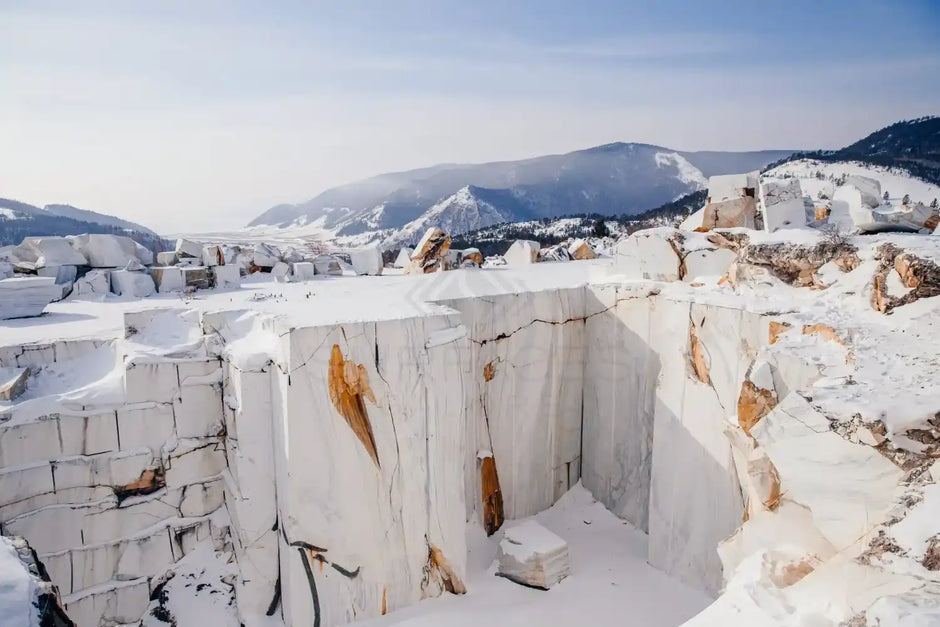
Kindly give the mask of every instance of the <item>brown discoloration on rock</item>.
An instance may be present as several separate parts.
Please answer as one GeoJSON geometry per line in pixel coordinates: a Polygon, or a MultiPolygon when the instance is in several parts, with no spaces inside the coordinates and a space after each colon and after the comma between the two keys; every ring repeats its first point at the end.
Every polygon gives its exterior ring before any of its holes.
{"type": "Polygon", "coordinates": [[[870,301],[872,308],[882,313],[889,314],[894,309],[921,299],[940,295],[940,267],[933,262],[903,251],[893,244],[885,244],[879,247],[876,257],[880,261],[879,268],[873,277],[870,301]],[[903,285],[911,290],[898,298],[887,293],[887,275],[892,270],[897,272],[903,285]]]}
{"type": "Polygon", "coordinates": [[[784,322],[770,321],[768,329],[768,340],[770,345],[775,344],[781,334],[789,330],[791,327],[790,323],[784,322]]]}
{"type": "Polygon", "coordinates": [[[824,206],[814,206],[814,221],[820,221],[825,220],[829,215],[830,211],[828,207],[824,206]]]}
{"type": "Polygon", "coordinates": [[[925,568],[931,571],[936,571],[940,570],[940,534],[933,536],[929,541],[923,562],[922,563],[925,568]]]}
{"type": "Polygon", "coordinates": [[[163,466],[144,470],[138,480],[132,483],[126,485],[114,487],[114,491],[119,501],[123,500],[129,497],[150,494],[159,490],[165,487],[165,472],[163,466]]]}
{"type": "Polygon", "coordinates": [[[484,376],[484,380],[487,382],[491,381],[494,377],[495,373],[495,366],[494,362],[488,362],[484,367],[483,372],[484,376]]]}
{"type": "Polygon", "coordinates": [[[771,480],[770,492],[767,499],[764,502],[764,507],[770,511],[776,511],[778,508],[782,494],[779,475],[775,467],[771,462],[770,466],[771,480]]]}
{"type": "Polygon", "coordinates": [[[387,588],[383,586],[382,599],[381,614],[386,616],[387,610],[387,588]]]}
{"type": "Polygon", "coordinates": [[[356,435],[376,464],[380,466],[372,428],[365,405],[365,399],[375,404],[375,397],[369,385],[367,373],[364,366],[345,359],[338,345],[334,344],[330,358],[328,382],[331,402],[356,435]]]}
{"type": "Polygon", "coordinates": [[[777,405],[777,399],[774,391],[760,388],[750,381],[743,382],[738,401],[738,424],[750,436],[750,429],[772,410],[777,405]]]}
{"type": "Polygon", "coordinates": [[[690,341],[690,355],[693,369],[698,379],[705,384],[710,384],[710,379],[703,347],[697,337],[694,323],[690,323],[689,333],[690,341]]]}
{"type": "Polygon", "coordinates": [[[728,249],[734,252],[738,252],[749,244],[749,236],[744,233],[720,232],[714,232],[707,236],[707,241],[720,248],[728,249]]]}
{"type": "Polygon", "coordinates": [[[432,273],[445,270],[447,254],[451,244],[451,238],[441,229],[432,226],[419,243],[419,247],[411,255],[411,264],[406,270],[406,274],[415,274],[432,273]]]}
{"type": "Polygon", "coordinates": [[[461,262],[469,260],[479,266],[483,266],[484,260],[483,255],[478,251],[470,251],[472,252],[462,254],[461,258],[461,262]]]}
{"type": "Polygon", "coordinates": [[[850,272],[856,269],[860,263],[860,259],[854,251],[844,251],[839,254],[833,259],[833,263],[844,272],[850,272]]]}
{"type": "Polygon", "coordinates": [[[680,281],[683,280],[686,274],[685,256],[683,253],[681,236],[675,236],[677,237],[667,239],[667,241],[677,258],[678,262],[677,274],[680,281]]]}
{"type": "Polygon", "coordinates": [[[818,335],[824,339],[833,341],[845,347],[845,342],[836,334],[835,330],[828,326],[820,324],[814,324],[812,325],[804,325],[802,331],[804,335],[818,335]]]}
{"type": "Polygon", "coordinates": [[[439,578],[444,589],[453,594],[466,594],[466,589],[462,581],[457,577],[449,563],[439,548],[433,545],[429,545],[429,550],[428,567],[431,574],[439,578]]]}
{"type": "Polygon", "coordinates": [[[496,532],[501,526],[504,520],[503,504],[500,486],[494,457],[490,456],[482,459],[481,464],[481,477],[483,516],[483,524],[488,536],[496,532]]]}
{"type": "Polygon", "coordinates": [[[924,226],[927,230],[934,231],[940,224],[940,214],[933,214],[925,221],[924,226]]]}
{"type": "Polygon", "coordinates": [[[818,560],[812,557],[808,557],[798,562],[792,562],[784,565],[770,576],[771,580],[777,587],[782,588],[788,587],[798,582],[815,570],[815,567],[818,560]]]}

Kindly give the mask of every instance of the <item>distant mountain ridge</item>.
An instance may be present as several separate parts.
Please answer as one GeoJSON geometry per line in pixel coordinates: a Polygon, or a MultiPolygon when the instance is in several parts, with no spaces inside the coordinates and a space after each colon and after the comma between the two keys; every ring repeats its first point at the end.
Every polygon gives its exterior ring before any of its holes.
{"type": "Polygon", "coordinates": [[[578,213],[609,215],[636,214],[702,188],[710,175],[758,169],[792,152],[785,150],[746,152],[683,152],[649,144],[613,143],[565,154],[482,164],[444,164],[416,170],[386,174],[331,189],[302,204],[274,206],[251,222],[249,226],[315,226],[330,236],[353,243],[407,241],[415,231],[434,225],[448,225],[454,234],[509,221],[549,218],[578,213]]]}
{"type": "Polygon", "coordinates": [[[833,151],[811,151],[797,152],[767,166],[767,170],[787,162],[803,159],[811,159],[828,162],[853,161],[876,166],[900,169],[912,175],[934,184],[940,184],[940,116],[928,116],[910,120],[900,121],[873,132],[864,138],[841,149],[833,151]]]}
{"type": "Polygon", "coordinates": [[[77,208],[70,205],[52,204],[42,208],[18,201],[0,197],[0,246],[18,244],[26,237],[76,235],[86,233],[99,233],[123,235],[131,237],[149,249],[158,252],[171,247],[169,242],[147,227],[117,217],[77,208]]]}

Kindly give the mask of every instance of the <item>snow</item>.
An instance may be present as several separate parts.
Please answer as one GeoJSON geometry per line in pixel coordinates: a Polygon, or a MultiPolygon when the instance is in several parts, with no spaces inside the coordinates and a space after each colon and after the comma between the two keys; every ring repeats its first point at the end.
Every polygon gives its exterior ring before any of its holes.
{"type": "Polygon", "coordinates": [[[5,627],[39,627],[37,612],[33,602],[39,590],[37,578],[28,571],[10,540],[5,537],[0,536],[0,623],[5,627]]]}
{"type": "Polygon", "coordinates": [[[10,220],[14,220],[18,219],[18,215],[11,209],[5,208],[0,207],[0,217],[10,220]]]}
{"type": "Polygon", "coordinates": [[[655,154],[655,160],[657,167],[672,166],[676,167],[678,171],[676,177],[680,182],[692,185],[694,189],[703,189],[708,185],[708,181],[702,172],[682,156],[677,153],[665,153],[659,152],[655,154]]]}
{"type": "Polygon", "coordinates": [[[390,626],[413,627],[436,626],[465,627],[544,627],[548,625],[611,625],[628,623],[648,627],[674,627],[703,609],[711,602],[710,598],[675,581],[646,563],[647,536],[607,511],[579,483],[549,509],[535,516],[515,523],[522,526],[529,520],[534,520],[567,542],[571,561],[571,575],[547,591],[530,589],[496,576],[495,558],[501,533],[487,539],[480,527],[472,526],[468,533],[469,556],[467,594],[463,596],[445,595],[370,621],[359,623],[364,627],[390,626]]]}

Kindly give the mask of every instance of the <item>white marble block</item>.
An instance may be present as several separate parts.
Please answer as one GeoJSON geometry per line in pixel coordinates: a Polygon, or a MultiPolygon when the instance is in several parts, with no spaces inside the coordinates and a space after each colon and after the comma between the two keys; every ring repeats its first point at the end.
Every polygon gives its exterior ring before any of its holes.
{"type": "Polygon", "coordinates": [[[159,293],[175,292],[182,292],[185,288],[184,276],[182,268],[171,266],[169,267],[156,267],[152,269],[152,275],[156,288],[159,293]]]}
{"type": "Polygon", "coordinates": [[[212,268],[212,272],[214,279],[214,286],[218,288],[238,288],[241,284],[241,270],[239,266],[235,264],[226,264],[228,265],[217,266],[212,268]]]}
{"type": "Polygon", "coordinates": [[[112,292],[118,295],[136,298],[144,298],[153,295],[156,291],[156,287],[153,279],[148,273],[123,270],[113,270],[110,275],[112,292]]]}
{"type": "Polygon", "coordinates": [[[62,287],[57,285],[55,277],[26,277],[22,278],[10,278],[0,280],[0,319],[8,319],[40,316],[48,304],[62,296],[62,287]]]}
{"type": "Polygon", "coordinates": [[[498,566],[496,574],[524,585],[547,590],[570,574],[570,566],[567,542],[533,520],[529,520],[522,523],[515,524],[505,529],[503,538],[498,545],[498,566]]]}
{"type": "Polygon", "coordinates": [[[94,268],[124,268],[132,259],[146,266],[153,264],[153,253],[129,237],[105,234],[86,234],[70,237],[72,246],[86,257],[90,266],[94,268]]]}
{"type": "Polygon", "coordinates": [[[538,260],[538,253],[540,246],[539,242],[528,240],[516,240],[509,248],[503,256],[508,265],[526,265],[534,263],[538,260]]]}
{"type": "Polygon", "coordinates": [[[362,248],[349,250],[351,264],[357,275],[378,275],[382,273],[383,266],[382,253],[380,249],[376,246],[370,246],[362,248]]]}

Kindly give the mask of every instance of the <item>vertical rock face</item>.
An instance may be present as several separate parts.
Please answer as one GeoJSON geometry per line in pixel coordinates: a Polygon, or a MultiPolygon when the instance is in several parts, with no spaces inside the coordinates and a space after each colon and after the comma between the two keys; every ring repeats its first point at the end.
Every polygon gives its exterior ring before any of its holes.
{"type": "Polygon", "coordinates": [[[278,385],[284,419],[276,422],[277,495],[280,525],[280,566],[283,616],[288,624],[337,625],[403,607],[445,591],[463,592],[466,555],[462,465],[453,462],[465,456],[462,372],[466,371],[467,339],[451,330],[460,325],[455,316],[436,316],[383,322],[294,329],[285,337],[288,362],[278,385]],[[441,372],[452,373],[447,377],[434,376],[441,372]]]}
{"type": "Polygon", "coordinates": [[[424,235],[411,254],[409,265],[405,272],[409,274],[426,274],[446,270],[448,253],[451,241],[450,237],[441,229],[432,226],[424,235]]]}

